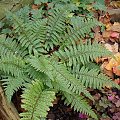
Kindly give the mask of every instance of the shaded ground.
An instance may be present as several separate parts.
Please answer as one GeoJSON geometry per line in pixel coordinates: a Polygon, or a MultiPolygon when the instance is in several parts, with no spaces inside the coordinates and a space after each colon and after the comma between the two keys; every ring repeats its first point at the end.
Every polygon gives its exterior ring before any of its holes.
{"type": "Polygon", "coordinates": [[[65,103],[61,100],[58,100],[58,104],[55,104],[51,109],[48,114],[47,119],[50,120],[80,120],[78,116],[80,115],[72,109],[71,110],[70,106],[67,106],[63,104],[65,103]]]}

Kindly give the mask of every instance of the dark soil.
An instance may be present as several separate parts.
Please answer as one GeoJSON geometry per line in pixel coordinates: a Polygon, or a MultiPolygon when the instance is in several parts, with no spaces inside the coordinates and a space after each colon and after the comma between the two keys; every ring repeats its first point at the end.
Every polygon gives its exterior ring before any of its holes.
{"type": "Polygon", "coordinates": [[[47,120],[80,120],[79,115],[79,113],[78,113],[72,109],[71,110],[70,106],[65,105],[63,100],[60,99],[57,104],[54,104],[54,105],[50,110],[47,117],[47,120]]]}

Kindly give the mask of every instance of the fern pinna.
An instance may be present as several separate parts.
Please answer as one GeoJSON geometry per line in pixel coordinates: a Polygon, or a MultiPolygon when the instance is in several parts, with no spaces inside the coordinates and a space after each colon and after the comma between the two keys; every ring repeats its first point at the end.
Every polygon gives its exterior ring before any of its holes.
{"type": "Polygon", "coordinates": [[[93,62],[95,58],[103,56],[110,55],[112,54],[99,44],[95,42],[93,43],[90,42],[82,43],[81,38],[90,33],[92,28],[97,25],[92,22],[100,23],[94,19],[89,18],[85,19],[80,17],[75,17],[71,18],[67,16],[71,11],[66,9],[66,6],[61,9],[54,8],[49,12],[48,16],[44,17],[44,14],[41,10],[41,19],[31,17],[25,21],[22,17],[12,13],[9,13],[10,22],[13,28],[11,33],[9,35],[1,34],[0,41],[0,61],[1,81],[5,91],[5,93],[9,101],[11,101],[12,95],[21,87],[23,91],[22,98],[22,106],[25,110],[25,112],[20,114],[22,120],[34,120],[45,119],[50,106],[53,106],[52,102],[54,101],[58,92],[64,97],[62,97],[67,105],[71,105],[76,111],[82,112],[97,120],[97,116],[86,101],[86,99],[94,100],[93,98],[87,89],[88,88],[102,89],[102,87],[109,84],[110,86],[119,88],[120,87],[110,80],[110,79],[95,68],[89,69],[86,67],[92,60],[93,62]],[[76,43],[77,39],[81,42],[76,43]],[[78,26],[78,20],[80,24],[78,26]],[[57,47],[57,50],[53,49],[57,47]]]}

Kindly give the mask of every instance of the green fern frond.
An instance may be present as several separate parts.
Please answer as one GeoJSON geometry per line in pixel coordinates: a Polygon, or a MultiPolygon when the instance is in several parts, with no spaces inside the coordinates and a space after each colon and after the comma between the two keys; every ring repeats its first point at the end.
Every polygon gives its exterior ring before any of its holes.
{"type": "Polygon", "coordinates": [[[33,54],[31,53],[38,54],[40,52],[44,51],[43,49],[43,45],[41,45],[42,43],[40,42],[43,42],[44,44],[46,33],[46,28],[45,23],[46,25],[46,20],[40,21],[42,20],[36,21],[28,21],[28,23],[24,23],[22,19],[19,19],[17,15],[11,13],[12,18],[13,18],[15,28],[14,26],[14,29],[15,33],[19,34],[18,35],[18,41],[21,43],[18,43],[22,45],[21,46],[26,48],[29,52],[29,54],[33,54]]]}
{"type": "Polygon", "coordinates": [[[60,51],[55,52],[55,55],[60,58],[62,62],[67,62],[69,66],[75,65],[73,66],[75,66],[80,63],[82,62],[82,64],[84,64],[89,63],[89,62],[94,60],[98,57],[111,55],[111,52],[110,52],[103,47],[99,44],[95,42],[93,44],[89,43],[70,46],[68,47],[70,48],[64,48],[64,52],[63,50],[58,50],[60,51]]]}
{"type": "Polygon", "coordinates": [[[1,56],[0,61],[0,70],[5,72],[6,74],[10,74],[10,75],[19,77],[23,75],[24,74],[23,71],[25,65],[25,61],[20,57],[16,57],[16,56],[11,54],[8,54],[1,56]]]}
{"type": "Polygon", "coordinates": [[[11,55],[15,55],[23,57],[27,55],[28,54],[26,50],[22,47],[19,45],[18,44],[16,41],[10,38],[7,38],[6,40],[5,35],[3,38],[1,35],[0,42],[0,49],[1,47],[0,51],[0,55],[11,54],[11,55]]]}
{"type": "Polygon", "coordinates": [[[25,71],[30,77],[30,78],[34,79],[38,79],[47,78],[44,76],[46,76],[43,72],[37,71],[35,68],[28,64],[26,67],[25,71]]]}
{"type": "Polygon", "coordinates": [[[70,94],[66,93],[64,93],[65,98],[65,102],[68,106],[69,105],[71,104],[71,107],[75,108],[73,109],[79,111],[80,112],[90,116],[96,120],[98,120],[97,115],[94,113],[89,105],[85,100],[85,98],[79,95],[70,94]]]}
{"type": "Polygon", "coordinates": [[[62,48],[66,46],[66,48],[69,44],[70,46],[72,42],[73,45],[74,43],[82,38],[83,38],[88,34],[90,33],[92,28],[99,25],[101,26],[102,24],[95,19],[94,18],[90,18],[76,17],[72,17],[70,23],[73,27],[69,26],[68,27],[67,32],[63,38],[64,40],[62,41],[64,41],[61,47],[62,48]]]}
{"type": "Polygon", "coordinates": [[[9,77],[5,79],[0,80],[3,82],[2,84],[5,89],[4,88],[6,96],[8,101],[10,102],[12,97],[14,93],[14,92],[18,91],[18,89],[26,85],[24,84],[29,81],[31,81],[27,79],[29,78],[19,77],[14,78],[16,77],[7,76],[9,77]]]}
{"type": "Polygon", "coordinates": [[[18,47],[15,41],[11,41],[13,40],[9,38],[10,39],[6,39],[4,35],[3,38],[1,34],[0,39],[0,49],[1,47],[0,51],[0,55],[5,55],[7,53],[11,53],[15,54],[18,50],[18,47]]]}
{"type": "MultiPolygon", "coordinates": [[[[90,62],[84,65],[86,66],[84,67],[88,68],[89,71],[92,67],[93,68],[99,71],[100,72],[101,71],[100,67],[101,66],[97,64],[92,62],[90,62]]],[[[76,66],[75,65],[75,67],[76,67],[76,66]]]]}
{"type": "Polygon", "coordinates": [[[22,107],[27,111],[25,112],[20,114],[21,118],[22,116],[21,120],[40,120],[40,118],[45,118],[47,114],[47,111],[49,111],[49,107],[52,106],[52,101],[54,101],[55,97],[55,92],[53,91],[48,90],[44,90],[44,88],[43,84],[39,81],[35,80],[37,81],[33,81],[31,85],[30,83],[29,85],[25,90],[22,96],[23,101],[22,99],[23,104],[22,107]]]}
{"type": "Polygon", "coordinates": [[[34,3],[37,4],[46,3],[50,0],[35,0],[34,3]]]}
{"type": "MultiPolygon", "coordinates": [[[[28,22],[30,18],[29,14],[31,11],[30,12],[30,7],[28,6],[26,6],[20,9],[20,10],[15,13],[19,18],[20,19],[22,19],[24,23],[27,23],[28,22]]],[[[13,22],[13,21],[12,20],[12,22],[13,22]]]]}
{"type": "Polygon", "coordinates": [[[52,10],[48,18],[47,32],[46,37],[45,47],[48,51],[50,48],[53,49],[53,45],[59,45],[60,40],[61,38],[60,39],[60,34],[62,34],[65,30],[65,24],[67,9],[66,7],[62,7],[64,8],[56,9],[52,10]]]}
{"type": "Polygon", "coordinates": [[[21,45],[26,47],[29,51],[29,55],[30,54],[33,52],[34,54],[38,53],[36,54],[43,52],[45,52],[43,45],[45,41],[46,35],[46,29],[47,29],[45,25],[46,24],[46,20],[40,21],[41,20],[37,21],[30,21],[30,22],[25,24],[24,33],[23,31],[18,39],[19,42],[20,40],[21,45]]]}
{"type": "Polygon", "coordinates": [[[25,74],[26,72],[30,78],[33,79],[40,79],[43,83],[51,88],[53,88],[50,78],[44,73],[36,70],[35,68],[30,65],[27,65],[25,70],[25,74]]]}
{"type": "Polygon", "coordinates": [[[113,82],[110,78],[106,76],[102,73],[100,73],[100,71],[96,69],[92,68],[89,70],[89,69],[84,67],[80,68],[78,64],[77,66],[73,68],[72,72],[75,76],[75,77],[81,81],[84,86],[86,86],[86,88],[90,87],[89,88],[97,89],[101,89],[106,86],[116,87],[116,88],[120,89],[120,86],[113,82]]]}
{"type": "Polygon", "coordinates": [[[95,3],[94,5],[93,3],[93,7],[97,10],[99,10],[106,11],[107,7],[106,9],[105,2],[102,0],[96,0],[95,3]]]}
{"type": "Polygon", "coordinates": [[[60,64],[57,64],[51,61],[46,59],[46,58],[41,56],[40,58],[37,58],[33,56],[31,59],[28,59],[29,63],[37,70],[41,72],[43,72],[47,74],[52,81],[56,81],[57,83],[58,85],[59,83],[59,89],[62,91],[66,91],[70,93],[72,92],[78,94],[82,93],[81,92],[85,94],[85,96],[86,96],[91,99],[93,100],[92,96],[90,94],[86,89],[81,83],[80,81],[76,79],[73,75],[69,73],[64,65],[60,64]]]}

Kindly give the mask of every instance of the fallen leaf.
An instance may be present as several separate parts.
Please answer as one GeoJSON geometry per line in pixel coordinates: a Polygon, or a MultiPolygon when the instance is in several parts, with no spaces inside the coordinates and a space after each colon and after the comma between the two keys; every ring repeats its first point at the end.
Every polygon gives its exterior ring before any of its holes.
{"type": "Polygon", "coordinates": [[[99,21],[103,23],[103,24],[107,24],[110,23],[110,17],[108,13],[106,15],[102,16],[100,16],[99,21]]]}
{"type": "Polygon", "coordinates": [[[106,26],[106,31],[110,31],[111,29],[112,24],[110,23],[106,24],[105,28],[106,26]]]}
{"type": "Polygon", "coordinates": [[[111,32],[110,37],[115,38],[119,39],[117,38],[119,38],[119,33],[117,32],[111,32]]]}
{"type": "Polygon", "coordinates": [[[116,105],[116,107],[120,107],[120,100],[119,100],[115,103],[116,105]]]}
{"type": "MultiPolygon", "coordinates": [[[[107,62],[105,62],[101,65],[101,69],[103,72],[104,73],[108,76],[113,79],[114,77],[113,72],[111,70],[107,70],[106,68],[106,64],[107,66],[109,62],[105,61],[107,62]]],[[[107,85],[107,88],[109,88],[111,87],[107,85]]]]}
{"type": "Polygon", "coordinates": [[[112,58],[106,66],[105,68],[108,70],[112,71],[113,67],[118,66],[119,65],[117,61],[116,60],[112,58]]]}
{"type": "Polygon", "coordinates": [[[120,68],[119,70],[117,66],[116,66],[114,67],[113,68],[113,73],[114,73],[118,76],[120,76],[120,68]]]}
{"type": "Polygon", "coordinates": [[[100,118],[100,120],[112,120],[109,118],[100,118]]]}
{"type": "Polygon", "coordinates": [[[113,1],[109,4],[113,7],[116,8],[120,8],[120,1],[113,1]]]}
{"type": "Polygon", "coordinates": [[[104,38],[109,38],[111,34],[111,31],[105,31],[102,33],[103,37],[104,38]]]}
{"type": "Polygon", "coordinates": [[[118,51],[118,43],[115,42],[114,44],[106,43],[104,44],[105,48],[114,53],[117,53],[118,51]]]}
{"type": "Polygon", "coordinates": [[[119,66],[120,64],[120,53],[119,52],[115,54],[114,57],[115,58],[110,59],[109,63],[107,64],[105,68],[108,70],[111,70],[111,72],[114,66],[115,70],[116,72],[116,68],[115,67],[119,66]]]}
{"type": "Polygon", "coordinates": [[[97,100],[99,100],[101,96],[98,92],[97,94],[94,95],[94,99],[97,100]]]}
{"type": "Polygon", "coordinates": [[[120,32],[120,23],[118,22],[114,22],[113,26],[111,26],[110,30],[113,31],[120,32]]]}

